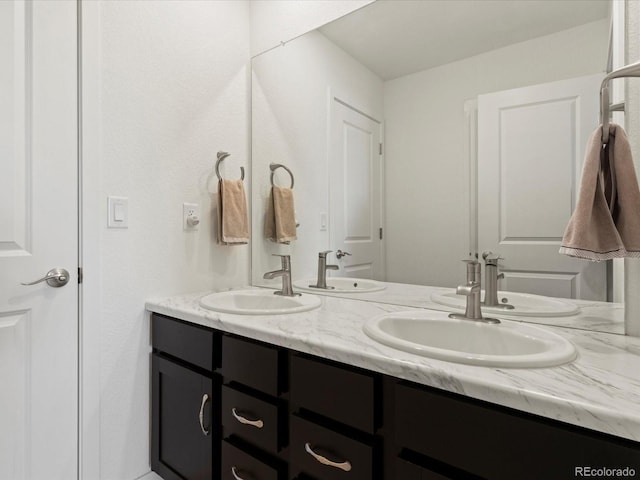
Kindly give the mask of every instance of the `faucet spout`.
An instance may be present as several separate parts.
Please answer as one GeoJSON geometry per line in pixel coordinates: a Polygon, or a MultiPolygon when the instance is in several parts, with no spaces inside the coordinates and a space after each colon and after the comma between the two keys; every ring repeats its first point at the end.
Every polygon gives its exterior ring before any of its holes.
{"type": "Polygon", "coordinates": [[[267,272],[263,275],[263,279],[273,279],[279,277],[284,276],[287,272],[283,270],[277,270],[275,271],[267,272]]]}
{"type": "Polygon", "coordinates": [[[456,293],[459,295],[469,296],[480,292],[480,284],[478,283],[470,283],[472,284],[459,285],[456,289],[456,293]]]}

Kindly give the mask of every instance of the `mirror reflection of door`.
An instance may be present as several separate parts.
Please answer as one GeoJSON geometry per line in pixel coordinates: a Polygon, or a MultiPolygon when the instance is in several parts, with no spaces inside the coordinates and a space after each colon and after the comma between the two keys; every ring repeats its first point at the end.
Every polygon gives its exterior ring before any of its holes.
{"type": "Polygon", "coordinates": [[[382,123],[337,98],[333,97],[331,101],[331,119],[329,148],[330,230],[330,248],[336,253],[338,249],[350,254],[336,260],[341,269],[332,273],[338,276],[384,280],[382,197],[383,163],[381,136],[382,123]]]}
{"type": "Polygon", "coordinates": [[[490,250],[501,255],[502,290],[533,293],[547,296],[606,301],[606,262],[587,262],[557,253],[564,231],[577,200],[585,148],[588,138],[598,124],[598,92],[603,75],[597,74],[482,95],[478,97],[478,251],[490,250]]]}

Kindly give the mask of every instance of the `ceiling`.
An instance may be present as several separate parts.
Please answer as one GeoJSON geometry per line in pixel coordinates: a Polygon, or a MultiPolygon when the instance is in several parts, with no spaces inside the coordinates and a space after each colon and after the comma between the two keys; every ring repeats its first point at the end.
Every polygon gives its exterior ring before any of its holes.
{"type": "Polygon", "coordinates": [[[550,34],[591,22],[608,18],[610,0],[379,0],[357,11],[330,23],[319,29],[324,35],[360,61],[381,78],[387,80],[452,62],[515,43],[550,34]]]}

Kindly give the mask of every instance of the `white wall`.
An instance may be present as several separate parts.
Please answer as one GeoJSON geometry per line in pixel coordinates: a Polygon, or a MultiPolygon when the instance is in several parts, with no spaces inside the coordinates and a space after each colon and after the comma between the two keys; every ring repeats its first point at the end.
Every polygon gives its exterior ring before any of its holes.
{"type": "Polygon", "coordinates": [[[481,94],[604,71],[608,36],[608,22],[599,21],[562,32],[496,50],[456,62],[386,82],[384,92],[387,219],[387,280],[432,285],[455,286],[465,277],[464,265],[459,261],[467,256],[469,235],[468,202],[469,166],[465,157],[464,102],[481,94]]]}
{"type": "Polygon", "coordinates": [[[83,452],[85,479],[132,480],[149,471],[150,325],[144,307],[146,298],[247,285],[249,269],[249,246],[222,247],[215,244],[210,216],[217,187],[213,170],[216,151],[227,150],[233,155],[225,161],[228,174],[236,176],[240,166],[248,167],[249,135],[249,4],[243,1],[143,1],[103,2],[85,5],[83,48],[84,120],[84,238],[85,292],[83,354],[85,395],[83,425],[87,449],[97,449],[83,452]],[[106,229],[107,195],[126,196],[129,200],[129,229],[106,229]],[[200,203],[203,217],[198,233],[182,231],[182,202],[200,203]],[[99,389],[98,400],[89,391],[93,388],[99,389]]]}
{"type": "Polygon", "coordinates": [[[282,0],[251,0],[251,55],[255,56],[267,50],[299,36],[370,3],[375,0],[306,0],[302,1],[282,0]]]}
{"type": "MultiPolygon", "coordinates": [[[[253,58],[252,99],[252,169],[252,225],[253,237],[252,248],[253,284],[279,285],[280,279],[265,283],[261,276],[265,272],[279,268],[280,264],[271,254],[288,254],[292,256],[293,278],[314,277],[317,271],[317,252],[329,249],[329,231],[320,231],[320,212],[329,213],[328,180],[328,126],[329,92],[374,117],[382,119],[382,81],[375,75],[315,30],[283,46],[253,58]],[[297,216],[300,226],[297,231],[298,239],[289,246],[275,244],[263,238],[265,212],[270,191],[270,171],[268,166],[271,162],[282,163],[291,169],[295,176],[294,194],[297,216]]],[[[288,186],[290,181],[286,172],[279,168],[276,183],[281,186],[288,186]]]]}

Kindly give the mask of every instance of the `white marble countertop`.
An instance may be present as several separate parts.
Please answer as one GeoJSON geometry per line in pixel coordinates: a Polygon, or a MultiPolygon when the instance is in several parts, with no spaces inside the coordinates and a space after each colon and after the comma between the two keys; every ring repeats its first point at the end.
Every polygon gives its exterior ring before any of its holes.
{"type": "MultiPolygon", "coordinates": [[[[383,313],[417,309],[411,307],[323,295],[321,307],[311,311],[288,315],[238,315],[218,313],[199,307],[199,299],[210,292],[152,300],[146,303],[147,310],[227,332],[259,340],[302,352],[337,361],[482,400],[640,442],[640,339],[614,334],[554,326],[549,328],[573,342],[579,352],[575,362],[558,367],[529,369],[499,369],[458,364],[414,355],[379,344],[364,334],[362,328],[365,321],[383,313]]],[[[602,317],[596,312],[571,317],[579,326],[586,315],[594,322],[612,323],[606,316],[602,317]]]]}

